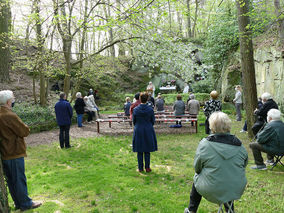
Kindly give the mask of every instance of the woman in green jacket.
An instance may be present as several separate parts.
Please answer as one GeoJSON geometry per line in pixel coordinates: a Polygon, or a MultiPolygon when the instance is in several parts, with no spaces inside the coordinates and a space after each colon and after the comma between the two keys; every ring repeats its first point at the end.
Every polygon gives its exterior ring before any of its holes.
{"type": "MultiPolygon", "coordinates": [[[[235,136],[230,134],[231,125],[231,121],[225,113],[221,112],[215,112],[210,116],[209,121],[210,127],[212,134],[205,138],[200,142],[195,155],[194,164],[195,172],[194,181],[190,195],[190,200],[189,207],[185,209],[185,213],[192,213],[197,212],[198,207],[202,197],[206,198],[209,201],[218,204],[230,202],[240,198],[244,191],[247,182],[245,174],[245,168],[248,162],[248,155],[246,150],[239,139],[235,136]]],[[[225,206],[226,210],[227,206],[225,206]]]]}

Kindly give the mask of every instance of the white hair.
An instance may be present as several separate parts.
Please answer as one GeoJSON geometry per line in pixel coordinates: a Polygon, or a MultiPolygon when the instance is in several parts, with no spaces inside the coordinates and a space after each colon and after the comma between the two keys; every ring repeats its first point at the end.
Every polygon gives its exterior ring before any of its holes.
{"type": "Polygon", "coordinates": [[[82,96],[81,93],[82,92],[77,92],[76,94],[76,98],[80,98],[82,96]]]}
{"type": "Polygon", "coordinates": [[[212,132],[213,133],[226,133],[230,132],[231,128],[231,121],[227,114],[226,114],[222,112],[215,112],[211,114],[209,120],[209,125],[212,132]]]}
{"type": "Polygon", "coordinates": [[[8,100],[14,99],[14,96],[12,91],[10,90],[2,90],[4,91],[0,91],[0,106],[6,105],[8,100]]]}
{"type": "Polygon", "coordinates": [[[195,95],[193,94],[192,93],[189,97],[191,98],[189,99],[195,99],[195,95]]]}
{"type": "Polygon", "coordinates": [[[281,112],[279,110],[275,109],[270,109],[267,114],[267,119],[268,121],[270,117],[272,120],[281,120],[281,112]]]}
{"type": "Polygon", "coordinates": [[[266,92],[261,95],[262,100],[267,100],[272,99],[272,97],[270,93],[266,92]]]}

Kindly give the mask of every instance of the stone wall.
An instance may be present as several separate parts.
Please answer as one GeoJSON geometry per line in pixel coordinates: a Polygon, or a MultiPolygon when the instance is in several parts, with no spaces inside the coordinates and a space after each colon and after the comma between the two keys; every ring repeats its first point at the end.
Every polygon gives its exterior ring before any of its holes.
{"type": "MultiPolygon", "coordinates": [[[[271,93],[274,99],[278,104],[283,114],[284,112],[284,51],[274,45],[269,46],[265,45],[260,47],[255,48],[254,54],[255,64],[256,79],[257,89],[258,96],[261,96],[262,93],[267,92],[271,93]]],[[[241,84],[240,62],[239,51],[233,54],[226,67],[222,72],[222,93],[223,101],[231,101],[234,96],[234,85],[241,84]]]]}
{"type": "Polygon", "coordinates": [[[260,47],[255,50],[254,55],[255,62],[256,78],[258,96],[265,92],[270,92],[280,107],[282,112],[284,112],[284,60],[283,49],[282,51],[274,46],[265,47],[260,47]]]}

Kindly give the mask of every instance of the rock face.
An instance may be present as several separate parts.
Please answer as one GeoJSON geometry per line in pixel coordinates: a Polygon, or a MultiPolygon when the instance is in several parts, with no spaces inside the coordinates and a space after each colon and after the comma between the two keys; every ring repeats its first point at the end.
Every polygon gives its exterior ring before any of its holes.
{"type": "MultiPolygon", "coordinates": [[[[271,93],[274,99],[278,104],[282,112],[284,112],[284,51],[274,45],[269,46],[265,45],[255,48],[254,52],[255,66],[256,80],[258,97],[259,95],[260,97],[262,93],[267,92],[271,93]]],[[[241,84],[241,79],[240,64],[239,60],[240,60],[239,54],[237,51],[231,58],[228,64],[222,73],[222,93],[223,101],[231,101],[233,98],[235,93],[233,89],[235,84],[241,84]]]]}
{"type": "Polygon", "coordinates": [[[282,112],[284,111],[284,52],[275,46],[265,47],[260,47],[256,49],[254,54],[255,62],[256,75],[257,91],[259,96],[264,92],[268,92],[272,94],[273,97],[280,107],[282,112]]]}

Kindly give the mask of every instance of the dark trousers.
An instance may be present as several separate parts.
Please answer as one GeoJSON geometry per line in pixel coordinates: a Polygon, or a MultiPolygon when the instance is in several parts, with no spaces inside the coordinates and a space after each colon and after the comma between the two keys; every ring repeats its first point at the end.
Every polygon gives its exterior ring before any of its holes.
{"type": "Polygon", "coordinates": [[[257,165],[264,165],[264,162],[262,157],[261,152],[263,152],[267,153],[267,159],[269,160],[273,160],[274,156],[273,155],[268,153],[263,149],[262,145],[256,142],[252,142],[254,143],[250,143],[249,146],[252,150],[256,166],[257,165]]]}
{"type": "Polygon", "coordinates": [[[210,132],[209,119],[210,118],[206,118],[205,123],[205,132],[206,134],[210,134],[211,130],[210,132]]]}
{"type": "Polygon", "coordinates": [[[241,121],[242,117],[241,111],[242,105],[241,103],[235,103],[236,113],[236,119],[237,121],[241,121]]]}
{"type": "Polygon", "coordinates": [[[88,122],[92,121],[95,114],[93,111],[89,111],[85,112],[88,114],[88,119],[87,120],[88,122]]]}
{"type": "Polygon", "coordinates": [[[66,147],[64,148],[70,148],[70,138],[69,133],[70,129],[70,125],[67,125],[63,126],[59,126],[60,128],[59,140],[60,142],[60,147],[62,148],[66,147]]]}
{"type": "Polygon", "coordinates": [[[22,158],[13,159],[9,160],[3,160],[3,170],[5,174],[9,190],[12,198],[14,202],[16,208],[26,209],[30,208],[32,204],[32,200],[28,197],[27,186],[25,172],[25,164],[23,156],[22,158]]]}
{"type": "MultiPolygon", "coordinates": [[[[190,195],[190,199],[189,208],[188,206],[189,211],[197,212],[199,205],[201,201],[202,197],[197,191],[193,182],[192,189],[190,195]]],[[[225,203],[224,205],[226,212],[227,212],[229,208],[228,207],[225,203]]],[[[234,210],[234,205],[232,205],[232,210],[234,210]]],[[[229,205],[231,205],[231,201],[227,203],[229,203],[229,205]]]]}
{"type": "Polygon", "coordinates": [[[247,121],[245,121],[243,128],[244,131],[247,131],[247,121]]]}
{"type": "Polygon", "coordinates": [[[150,168],[150,152],[137,152],[138,165],[138,169],[141,170],[143,170],[143,155],[144,153],[145,167],[146,168],[150,168]]]}

